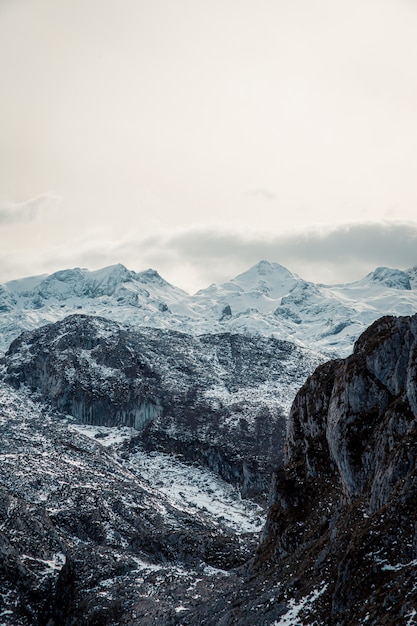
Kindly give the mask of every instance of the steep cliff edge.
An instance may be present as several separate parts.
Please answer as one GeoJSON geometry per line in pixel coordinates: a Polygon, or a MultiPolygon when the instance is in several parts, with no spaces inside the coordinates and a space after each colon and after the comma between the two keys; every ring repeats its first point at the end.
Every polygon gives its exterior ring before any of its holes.
{"type": "Polygon", "coordinates": [[[274,472],[270,495],[269,511],[258,548],[248,567],[246,579],[241,586],[225,596],[212,598],[210,604],[202,605],[182,623],[190,626],[197,623],[204,625],[237,624],[241,626],[277,626],[325,624],[329,626],[390,625],[416,625],[417,619],[417,315],[410,317],[385,317],[374,323],[358,340],[352,356],[323,364],[309,377],[296,396],[290,413],[285,449],[285,464],[274,472]]]}
{"type": "Polygon", "coordinates": [[[385,317],[374,323],[357,341],[353,354],[345,360],[332,361],[318,368],[297,394],[291,411],[286,442],[286,465],[275,472],[267,522],[254,564],[254,570],[263,574],[268,571],[279,579],[283,594],[290,589],[294,599],[317,597],[304,614],[325,624],[415,624],[417,604],[417,316],[399,318],[385,317]]]}

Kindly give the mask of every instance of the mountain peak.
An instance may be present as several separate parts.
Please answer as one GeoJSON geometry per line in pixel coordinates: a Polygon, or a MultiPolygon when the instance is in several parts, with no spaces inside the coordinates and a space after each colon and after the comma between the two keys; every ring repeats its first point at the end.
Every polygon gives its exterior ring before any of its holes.
{"type": "Polygon", "coordinates": [[[92,278],[100,282],[105,282],[110,279],[114,281],[127,282],[125,281],[131,280],[135,273],[127,269],[124,265],[119,263],[119,264],[110,265],[97,270],[91,271],[85,270],[85,273],[92,278]]]}
{"type": "Polygon", "coordinates": [[[162,278],[160,274],[155,269],[150,268],[137,274],[137,276],[140,281],[141,282],[149,284],[149,283],[156,284],[162,286],[172,286],[166,280],[162,278]]]}
{"type": "Polygon", "coordinates": [[[366,277],[371,282],[376,283],[380,283],[389,288],[405,290],[411,290],[410,277],[408,273],[401,270],[384,267],[378,267],[366,277]]]}
{"type": "Polygon", "coordinates": [[[261,275],[280,274],[287,275],[292,277],[293,275],[289,270],[280,264],[275,262],[271,262],[267,260],[263,259],[256,263],[253,267],[248,270],[256,270],[260,276],[261,275]]]}
{"type": "Polygon", "coordinates": [[[276,297],[280,297],[288,292],[295,285],[299,278],[284,267],[277,263],[270,262],[266,260],[261,260],[244,273],[240,274],[235,278],[230,281],[231,284],[240,286],[245,291],[261,290],[266,295],[276,297]]]}
{"type": "Polygon", "coordinates": [[[240,274],[233,279],[233,281],[238,281],[245,277],[249,277],[253,279],[260,276],[262,277],[287,278],[292,279],[296,276],[287,269],[278,263],[272,262],[265,260],[261,260],[246,271],[240,274]]]}

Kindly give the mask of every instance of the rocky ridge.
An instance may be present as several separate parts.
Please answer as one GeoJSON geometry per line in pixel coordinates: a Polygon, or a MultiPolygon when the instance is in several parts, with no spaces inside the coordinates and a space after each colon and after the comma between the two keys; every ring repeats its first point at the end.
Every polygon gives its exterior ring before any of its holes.
{"type": "Polygon", "coordinates": [[[309,352],[290,343],[271,338],[224,334],[195,337],[176,332],[156,329],[135,330],[101,318],[75,315],[56,323],[23,334],[12,343],[4,358],[5,380],[17,388],[23,384],[39,392],[64,414],[69,414],[80,423],[101,426],[125,426],[137,429],[137,436],[130,439],[130,453],[138,446],[173,454],[208,467],[232,484],[239,486],[244,496],[259,497],[268,492],[271,472],[283,452],[288,399],[302,383],[306,372],[312,371],[320,360],[309,352]]]}

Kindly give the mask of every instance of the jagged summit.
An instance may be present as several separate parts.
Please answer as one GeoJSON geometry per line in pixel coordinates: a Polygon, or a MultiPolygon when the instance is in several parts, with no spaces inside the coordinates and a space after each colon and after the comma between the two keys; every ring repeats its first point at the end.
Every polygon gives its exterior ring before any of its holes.
{"type": "Polygon", "coordinates": [[[105,282],[112,279],[112,280],[120,282],[127,282],[135,278],[135,272],[127,269],[124,265],[119,263],[119,264],[110,265],[100,269],[92,271],[87,270],[83,270],[84,275],[87,279],[96,280],[100,282],[105,282]]]}
{"type": "MultiPolygon", "coordinates": [[[[93,285],[102,292],[112,293],[118,286],[128,282],[155,283],[159,285],[171,286],[168,282],[162,278],[156,270],[150,268],[140,273],[127,269],[124,265],[119,263],[91,271],[85,268],[72,268],[57,271],[49,275],[45,274],[8,282],[3,286],[7,291],[22,295],[37,291],[52,296],[65,293],[79,294],[81,284],[92,286],[93,285]]],[[[89,289],[84,289],[87,293],[89,289]]]]}
{"type": "Polygon", "coordinates": [[[287,268],[278,263],[262,259],[254,265],[244,272],[238,275],[235,280],[239,280],[243,277],[256,275],[263,276],[273,276],[271,275],[280,276],[284,276],[289,278],[294,277],[294,274],[290,272],[287,268]]]}
{"type": "MultiPolygon", "coordinates": [[[[151,268],[147,268],[149,269],[143,271],[136,274],[136,278],[141,282],[145,284],[153,284],[157,285],[161,287],[174,288],[171,283],[167,281],[159,274],[157,270],[151,268]]],[[[186,294],[185,290],[183,293],[186,294]]]]}

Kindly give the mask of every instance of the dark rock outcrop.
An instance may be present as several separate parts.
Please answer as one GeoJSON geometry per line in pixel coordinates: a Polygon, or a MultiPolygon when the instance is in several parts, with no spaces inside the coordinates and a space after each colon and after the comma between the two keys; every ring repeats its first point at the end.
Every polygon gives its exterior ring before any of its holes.
{"type": "Polygon", "coordinates": [[[400,318],[386,317],[374,323],[357,341],[353,354],[345,360],[333,361],[319,367],[300,390],[292,406],[286,442],[286,465],[275,472],[271,492],[269,513],[262,540],[253,564],[254,571],[278,577],[283,591],[297,599],[317,596],[316,602],[305,605],[304,614],[306,620],[329,624],[415,624],[417,602],[417,411],[417,316],[400,318]]]}

